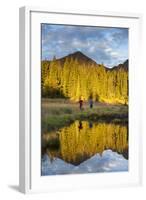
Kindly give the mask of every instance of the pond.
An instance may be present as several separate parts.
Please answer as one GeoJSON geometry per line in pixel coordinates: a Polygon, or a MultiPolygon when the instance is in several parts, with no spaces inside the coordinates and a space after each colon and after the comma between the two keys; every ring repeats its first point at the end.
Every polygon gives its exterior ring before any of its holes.
{"type": "Polygon", "coordinates": [[[128,128],[126,124],[97,122],[85,121],[79,121],[77,120],[69,126],[61,128],[58,131],[45,133],[42,134],[42,147],[41,170],[41,175],[43,176],[47,175],[70,174],[86,173],[109,172],[128,171],[128,128]]]}

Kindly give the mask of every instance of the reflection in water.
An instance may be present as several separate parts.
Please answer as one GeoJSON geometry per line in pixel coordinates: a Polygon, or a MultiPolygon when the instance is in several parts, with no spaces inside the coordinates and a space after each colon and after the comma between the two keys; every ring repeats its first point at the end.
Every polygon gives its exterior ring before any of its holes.
{"type": "Polygon", "coordinates": [[[52,163],[52,161],[50,157],[46,154],[43,155],[42,160],[42,175],[47,175],[66,174],[91,173],[102,172],[106,172],[127,171],[128,169],[128,161],[121,155],[117,153],[110,150],[105,150],[102,154],[102,156],[99,155],[101,154],[96,154],[87,160],[83,162],[80,165],[76,166],[72,165],[74,164],[67,163],[61,159],[59,158],[55,158],[52,163]]]}
{"type": "Polygon", "coordinates": [[[82,121],[79,121],[79,126],[78,124],[79,132],[82,128],[83,129],[82,121]]]}
{"type": "Polygon", "coordinates": [[[85,169],[85,168],[90,165],[90,172],[113,171],[122,171],[128,170],[128,147],[127,126],[125,125],[109,123],[95,123],[84,121],[76,121],[68,127],[61,128],[58,132],[52,132],[46,133],[42,135],[42,175],[72,173],[85,173],[89,170],[85,169]],[[108,170],[104,170],[105,162],[108,162],[108,165],[113,165],[117,167],[108,170]],[[79,168],[79,171],[74,167],[79,168]],[[61,169],[63,166],[63,172],[61,169]],[[52,170],[57,170],[53,172],[52,170]],[[48,163],[47,165],[44,163],[48,163]]]}

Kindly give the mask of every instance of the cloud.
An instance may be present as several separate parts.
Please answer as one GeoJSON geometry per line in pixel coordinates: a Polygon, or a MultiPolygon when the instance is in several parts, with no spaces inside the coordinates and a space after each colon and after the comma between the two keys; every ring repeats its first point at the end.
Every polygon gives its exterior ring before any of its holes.
{"type": "Polygon", "coordinates": [[[118,57],[119,56],[118,52],[111,51],[110,54],[110,55],[114,57],[118,57]]]}
{"type": "Polygon", "coordinates": [[[113,50],[110,48],[105,48],[105,52],[111,52],[113,50]]]}
{"type": "Polygon", "coordinates": [[[92,46],[87,50],[91,53],[95,52],[96,49],[95,46],[92,46]]]}
{"type": "Polygon", "coordinates": [[[119,64],[120,61],[124,62],[128,57],[128,29],[118,28],[95,27],[78,26],[64,25],[58,25],[42,24],[41,30],[42,42],[42,59],[47,59],[51,60],[54,55],[59,58],[79,50],[96,61],[98,63],[103,63],[109,67],[119,64]]]}

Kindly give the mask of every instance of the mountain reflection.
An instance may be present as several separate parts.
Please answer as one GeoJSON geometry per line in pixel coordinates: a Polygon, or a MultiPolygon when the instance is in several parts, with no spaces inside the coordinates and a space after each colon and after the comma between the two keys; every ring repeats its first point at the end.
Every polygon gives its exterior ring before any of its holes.
{"type": "Polygon", "coordinates": [[[68,127],[65,127],[56,132],[43,133],[42,138],[42,156],[46,153],[49,157],[51,162],[57,158],[62,160],[75,166],[79,165],[86,160],[87,160],[93,156],[97,153],[102,156],[102,153],[106,150],[110,149],[114,152],[121,154],[128,160],[128,130],[127,126],[122,124],[106,123],[94,123],[86,121],[76,121],[68,127]]]}

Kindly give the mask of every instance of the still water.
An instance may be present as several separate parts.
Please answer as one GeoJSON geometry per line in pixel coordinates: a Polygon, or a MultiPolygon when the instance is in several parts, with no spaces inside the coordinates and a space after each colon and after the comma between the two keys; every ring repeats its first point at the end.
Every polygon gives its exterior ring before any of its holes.
{"type": "Polygon", "coordinates": [[[50,132],[42,134],[42,148],[41,171],[42,176],[46,175],[69,174],[86,173],[107,172],[128,171],[128,130],[127,125],[122,124],[106,123],[94,123],[86,121],[75,121],[74,123],[55,132],[50,132]]]}

